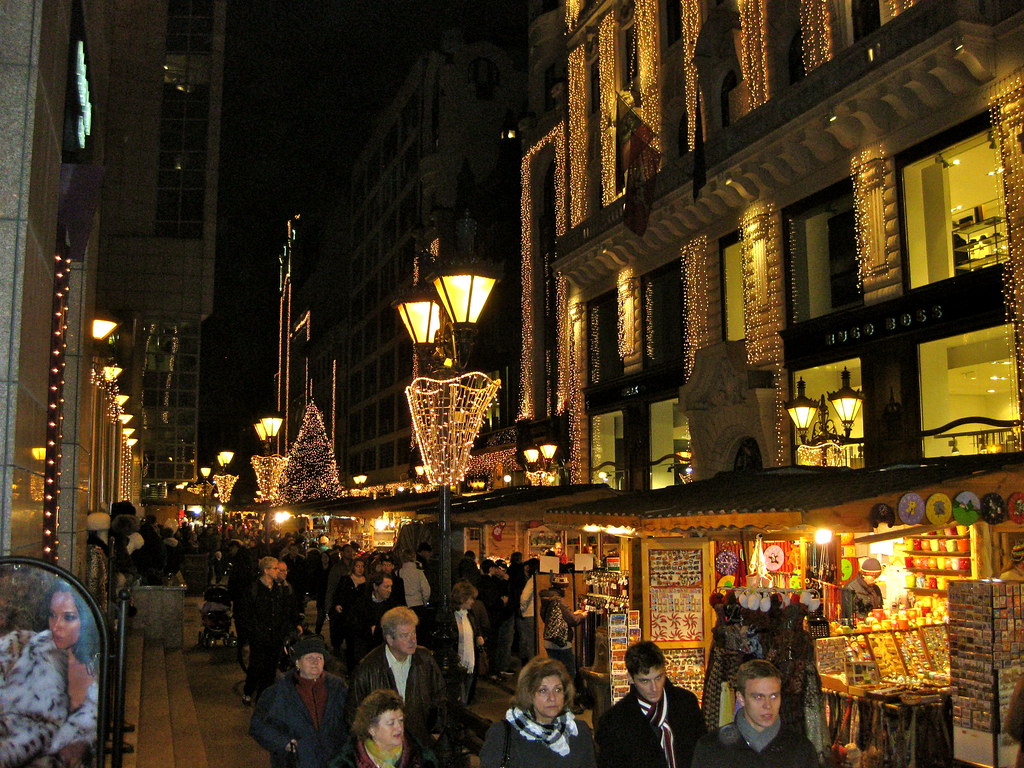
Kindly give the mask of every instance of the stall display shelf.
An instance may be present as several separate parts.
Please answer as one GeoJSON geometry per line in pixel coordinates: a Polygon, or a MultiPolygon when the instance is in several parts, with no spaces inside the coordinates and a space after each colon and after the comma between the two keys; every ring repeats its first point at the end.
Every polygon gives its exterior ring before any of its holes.
{"type": "MultiPolygon", "coordinates": [[[[916,567],[912,569],[914,573],[919,573],[927,575],[938,575],[949,576],[970,577],[970,570],[936,569],[928,569],[916,567]]],[[[940,590],[944,592],[946,590],[940,590]]]]}
{"type": "Polygon", "coordinates": [[[947,589],[915,587],[907,589],[907,591],[915,595],[930,596],[943,596],[947,595],[948,591],[947,589]]]}

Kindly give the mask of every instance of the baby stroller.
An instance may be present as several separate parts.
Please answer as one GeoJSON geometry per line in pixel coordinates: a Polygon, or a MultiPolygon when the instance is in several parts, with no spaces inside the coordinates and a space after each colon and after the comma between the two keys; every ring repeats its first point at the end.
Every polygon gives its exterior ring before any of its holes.
{"type": "Polygon", "coordinates": [[[231,621],[232,615],[230,607],[231,600],[229,592],[225,587],[217,585],[210,585],[204,593],[204,602],[200,608],[201,619],[203,627],[198,636],[198,646],[209,648],[221,641],[224,646],[237,646],[237,637],[231,630],[231,621]]]}

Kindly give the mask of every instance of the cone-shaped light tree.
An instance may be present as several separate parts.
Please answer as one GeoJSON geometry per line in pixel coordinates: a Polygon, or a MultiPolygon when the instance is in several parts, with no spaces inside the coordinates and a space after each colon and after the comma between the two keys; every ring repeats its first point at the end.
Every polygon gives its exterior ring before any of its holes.
{"type": "Polygon", "coordinates": [[[340,491],[337,467],[333,450],[327,438],[322,415],[314,403],[309,401],[299,433],[288,454],[288,462],[282,474],[279,486],[279,496],[284,503],[295,503],[319,499],[328,499],[337,497],[340,491]]]}

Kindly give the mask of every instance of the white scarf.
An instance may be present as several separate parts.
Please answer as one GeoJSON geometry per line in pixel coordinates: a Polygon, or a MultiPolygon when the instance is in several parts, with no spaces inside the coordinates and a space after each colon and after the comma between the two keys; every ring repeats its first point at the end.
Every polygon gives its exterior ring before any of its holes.
{"type": "Polygon", "coordinates": [[[570,747],[566,736],[578,736],[578,729],[573,713],[567,710],[557,717],[551,724],[545,725],[537,722],[530,713],[515,706],[507,710],[505,718],[518,732],[525,739],[529,741],[538,741],[545,744],[554,752],[563,757],[569,754],[570,747]]]}
{"type": "Polygon", "coordinates": [[[475,655],[474,651],[475,639],[471,623],[466,610],[456,610],[455,616],[458,632],[458,646],[459,664],[465,671],[473,673],[475,665],[475,655]]]}

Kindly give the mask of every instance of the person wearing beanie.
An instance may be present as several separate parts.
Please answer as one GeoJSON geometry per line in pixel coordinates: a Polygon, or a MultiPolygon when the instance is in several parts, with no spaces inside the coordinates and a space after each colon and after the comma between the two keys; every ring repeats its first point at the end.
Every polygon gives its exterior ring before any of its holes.
{"type": "Polygon", "coordinates": [[[855,620],[867,616],[871,610],[883,608],[883,599],[880,588],[875,584],[883,569],[879,561],[874,557],[868,557],[861,561],[858,575],[849,581],[842,590],[842,618],[855,620]]]}
{"type": "Polygon", "coordinates": [[[1000,574],[1000,579],[1004,581],[1016,581],[1020,582],[1024,581],[1024,540],[1020,540],[1014,544],[1011,550],[1010,557],[1011,563],[1010,567],[1000,574]]]}
{"type": "Polygon", "coordinates": [[[290,654],[296,670],[282,676],[258,698],[250,724],[250,734],[270,755],[272,768],[283,768],[292,765],[302,768],[322,768],[338,753],[348,738],[345,716],[345,706],[348,693],[345,683],[338,677],[323,670],[329,651],[320,636],[304,636],[293,645],[290,654]]]}

